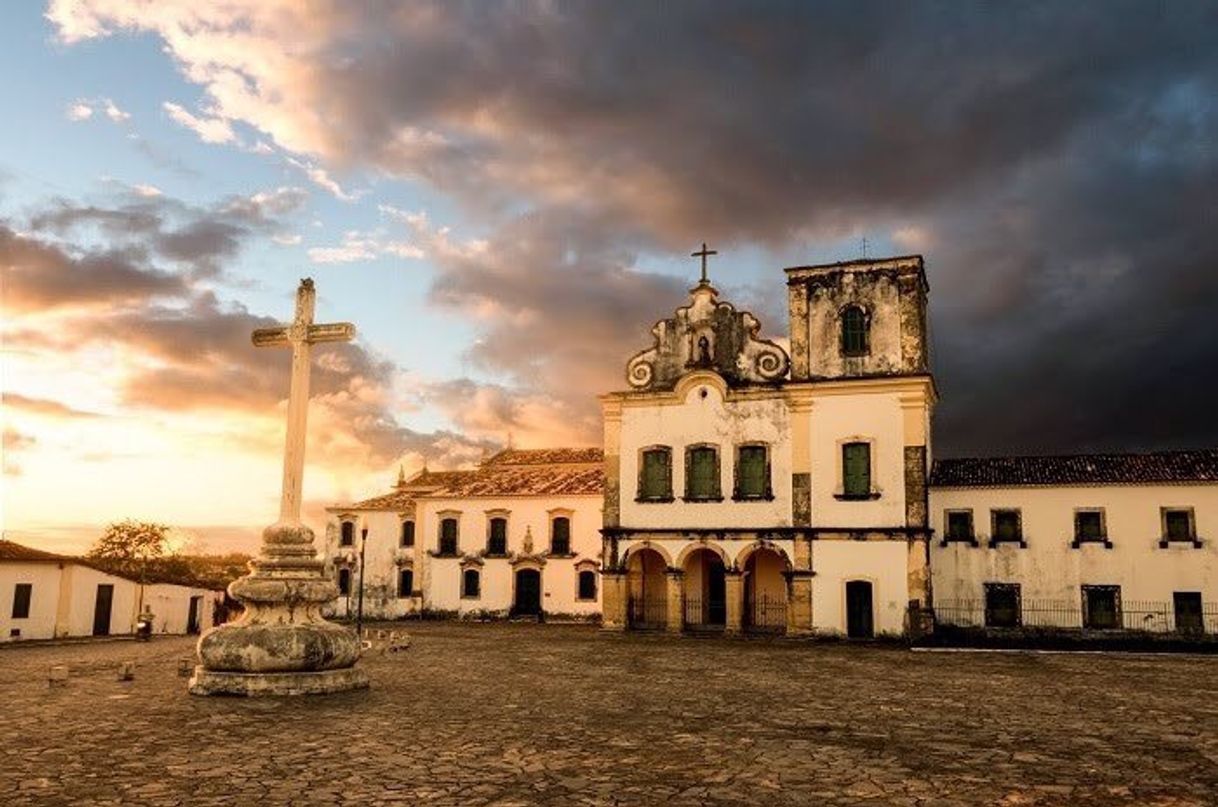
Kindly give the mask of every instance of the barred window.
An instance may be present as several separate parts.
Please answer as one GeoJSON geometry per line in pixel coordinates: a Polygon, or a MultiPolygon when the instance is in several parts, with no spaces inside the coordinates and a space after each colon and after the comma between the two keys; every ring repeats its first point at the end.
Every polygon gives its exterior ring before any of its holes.
{"type": "Polygon", "coordinates": [[[1022,542],[1023,538],[1022,533],[1020,511],[1015,509],[992,510],[993,531],[991,540],[998,542],[1022,542]]]}
{"type": "Polygon", "coordinates": [[[967,510],[947,511],[946,518],[946,538],[951,541],[973,541],[975,537],[972,510],[967,510]]]}
{"type": "Polygon", "coordinates": [[[1080,542],[1099,542],[1105,540],[1105,532],[1103,522],[1103,512],[1099,510],[1080,510],[1075,512],[1075,541],[1080,542]]]}
{"type": "Polygon", "coordinates": [[[1191,509],[1180,508],[1176,509],[1164,509],[1163,516],[1165,539],[1169,541],[1182,541],[1186,542],[1194,540],[1195,534],[1193,527],[1193,513],[1191,509]]]}

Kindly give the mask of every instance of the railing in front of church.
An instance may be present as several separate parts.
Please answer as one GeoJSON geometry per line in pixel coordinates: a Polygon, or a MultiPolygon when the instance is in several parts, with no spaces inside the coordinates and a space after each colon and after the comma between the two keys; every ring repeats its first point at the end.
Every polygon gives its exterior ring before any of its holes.
{"type": "Polygon", "coordinates": [[[787,598],[764,594],[746,599],[743,628],[747,631],[761,633],[781,633],[786,630],[787,618],[787,598]]]}
{"type": "Polygon", "coordinates": [[[1204,602],[1199,611],[1192,609],[1177,611],[1172,603],[1157,601],[1121,601],[1114,613],[1098,614],[1088,620],[1082,601],[1054,600],[1022,600],[1013,609],[1010,605],[988,608],[984,599],[937,600],[934,605],[936,621],[941,625],[964,628],[1015,629],[1118,630],[1159,634],[1201,635],[1218,633],[1218,602],[1204,602]]]}
{"type": "Polygon", "coordinates": [[[642,630],[663,630],[667,623],[667,603],[663,597],[632,597],[627,600],[627,611],[629,623],[632,628],[642,630]]]}

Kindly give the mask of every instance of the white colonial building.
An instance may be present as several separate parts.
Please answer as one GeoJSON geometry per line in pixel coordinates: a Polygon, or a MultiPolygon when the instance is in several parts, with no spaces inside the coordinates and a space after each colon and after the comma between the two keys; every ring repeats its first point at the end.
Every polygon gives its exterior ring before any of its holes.
{"type": "Polygon", "coordinates": [[[1053,627],[1142,630],[1157,632],[1218,632],[1218,450],[1133,454],[938,460],[931,476],[932,524],[937,535],[931,549],[936,614],[942,624],[999,627],[1053,627]]]}
{"type": "Polygon", "coordinates": [[[341,591],[333,614],[352,617],[359,609],[361,585],[365,618],[398,618],[414,614],[474,618],[515,616],[560,619],[594,619],[600,614],[600,536],[604,462],[600,449],[507,449],[482,462],[476,469],[438,472],[425,470],[410,479],[400,478],[392,493],[354,504],[330,507],[324,552],[341,591]]]}
{"type": "Polygon", "coordinates": [[[160,634],[181,634],[198,633],[212,626],[217,607],[223,603],[224,592],[165,583],[146,584],[101,570],[86,559],[49,553],[0,539],[0,642],[133,634],[138,616],[145,604],[153,614],[153,632],[160,634]]]}

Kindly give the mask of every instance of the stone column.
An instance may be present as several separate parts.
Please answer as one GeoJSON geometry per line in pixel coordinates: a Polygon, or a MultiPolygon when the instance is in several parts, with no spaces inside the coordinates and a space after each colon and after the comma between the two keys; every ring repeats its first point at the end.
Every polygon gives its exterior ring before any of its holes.
{"type": "Polygon", "coordinates": [[[627,593],[628,580],[625,572],[617,571],[602,571],[601,577],[602,583],[602,629],[610,631],[624,631],[627,627],[627,593]]]}
{"type": "Polygon", "coordinates": [[[807,636],[813,633],[812,579],[813,573],[807,570],[797,570],[787,574],[788,592],[788,600],[786,632],[788,636],[807,636]]]}
{"type": "Polygon", "coordinates": [[[725,575],[726,605],[726,616],[725,633],[729,635],[739,634],[742,630],[742,622],[744,603],[743,599],[744,595],[743,577],[740,571],[733,570],[726,570],[725,575]]]}
{"type": "Polygon", "coordinates": [[[667,632],[679,634],[683,631],[683,585],[684,571],[677,569],[669,569],[666,573],[667,615],[667,632]]]}

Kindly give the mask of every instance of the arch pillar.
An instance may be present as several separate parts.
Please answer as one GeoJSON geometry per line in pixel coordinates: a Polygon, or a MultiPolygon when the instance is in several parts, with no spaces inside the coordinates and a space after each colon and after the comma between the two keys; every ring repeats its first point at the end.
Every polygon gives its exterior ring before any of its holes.
{"type": "Polygon", "coordinates": [[[666,572],[666,598],[667,602],[666,627],[666,632],[680,634],[683,629],[683,585],[684,571],[676,568],[669,568],[666,572]]]}
{"type": "Polygon", "coordinates": [[[627,576],[625,572],[619,571],[601,571],[602,618],[602,630],[623,631],[627,626],[627,576]]]}
{"type": "Polygon", "coordinates": [[[743,575],[738,569],[726,569],[724,575],[726,606],[725,634],[739,634],[742,630],[742,624],[744,601],[743,575]]]}
{"type": "Polygon", "coordinates": [[[787,574],[788,600],[786,632],[788,636],[807,636],[813,634],[812,582],[813,572],[809,570],[795,570],[787,574]]]}

